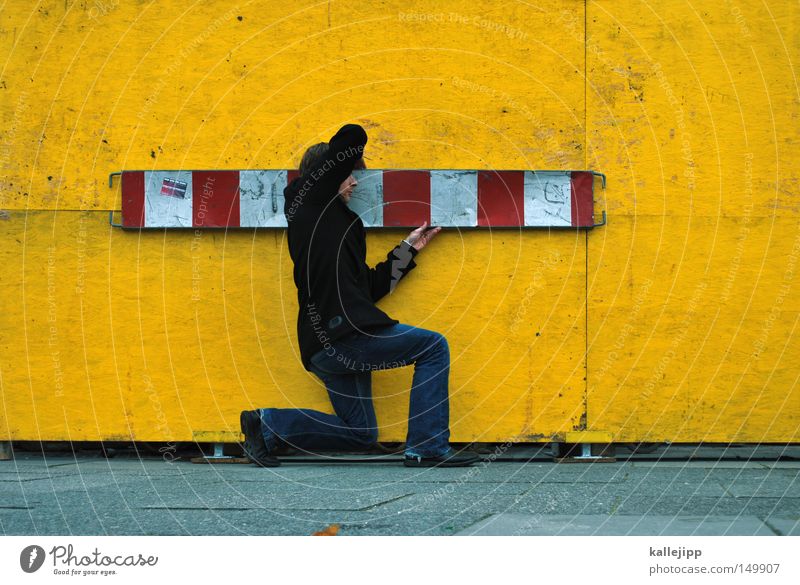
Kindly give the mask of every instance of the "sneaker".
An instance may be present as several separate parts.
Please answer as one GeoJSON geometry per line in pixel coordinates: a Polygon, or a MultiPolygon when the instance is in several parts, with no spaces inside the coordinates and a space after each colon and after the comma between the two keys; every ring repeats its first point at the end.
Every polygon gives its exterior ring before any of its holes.
{"type": "Polygon", "coordinates": [[[257,411],[242,411],[240,415],[240,427],[245,439],[242,446],[245,456],[252,462],[262,467],[276,467],[280,465],[280,461],[276,458],[270,455],[268,450],[265,444],[261,430],[261,422],[260,417],[257,411]]]}
{"type": "Polygon", "coordinates": [[[424,457],[405,454],[404,465],[407,467],[466,467],[480,461],[480,457],[472,453],[458,452],[452,449],[448,453],[437,457],[424,457]]]}

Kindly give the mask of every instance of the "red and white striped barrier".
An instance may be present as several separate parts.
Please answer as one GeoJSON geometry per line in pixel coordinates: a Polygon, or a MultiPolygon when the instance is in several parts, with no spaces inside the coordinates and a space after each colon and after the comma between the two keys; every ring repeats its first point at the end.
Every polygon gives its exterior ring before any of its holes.
{"type": "MultiPolygon", "coordinates": [[[[363,170],[353,172],[358,182],[348,206],[359,214],[366,228],[395,227],[414,228],[426,221],[432,226],[468,228],[481,227],[560,227],[595,227],[593,212],[593,188],[595,175],[601,177],[604,185],[606,177],[592,171],[487,171],[465,170],[363,170]]],[[[257,170],[211,171],[122,171],[121,175],[122,197],[122,228],[279,228],[287,226],[284,210],[284,188],[298,173],[291,170],[257,170]]]]}

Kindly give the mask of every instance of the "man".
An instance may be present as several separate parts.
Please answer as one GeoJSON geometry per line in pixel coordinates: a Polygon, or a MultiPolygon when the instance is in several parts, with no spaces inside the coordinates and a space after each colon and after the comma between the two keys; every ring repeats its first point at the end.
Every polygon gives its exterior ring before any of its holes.
{"type": "Polygon", "coordinates": [[[366,264],[366,237],[362,220],[346,206],[357,183],[351,171],[363,167],[363,152],[368,138],[362,126],[347,124],[327,142],[313,146],[303,155],[298,176],[284,190],[290,254],[294,263],[294,280],[298,290],[299,310],[297,328],[302,364],[324,382],[336,415],[305,409],[264,408],[241,413],[240,421],[246,456],[260,466],[277,466],[281,462],[271,454],[280,443],[306,450],[370,448],[377,441],[378,428],[372,402],[371,371],[415,364],[410,400],[409,420],[404,465],[414,467],[471,465],[479,459],[471,454],[456,453],[449,445],[449,409],[448,382],[450,359],[447,341],[440,333],[401,324],[376,307],[375,303],[393,290],[400,279],[416,266],[414,258],[442,228],[426,229],[426,224],[412,231],[406,239],[388,253],[386,260],[371,269],[366,264]]]}

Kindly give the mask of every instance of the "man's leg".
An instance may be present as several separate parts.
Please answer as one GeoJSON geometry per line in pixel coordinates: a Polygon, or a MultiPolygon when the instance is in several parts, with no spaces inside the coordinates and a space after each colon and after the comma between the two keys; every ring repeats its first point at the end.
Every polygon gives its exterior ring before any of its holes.
{"type": "Polygon", "coordinates": [[[378,433],[371,392],[371,375],[370,371],[340,373],[325,371],[314,368],[314,373],[324,382],[336,415],[332,415],[309,409],[286,409],[268,408],[260,409],[263,435],[268,450],[273,451],[279,439],[297,449],[312,451],[344,449],[353,450],[368,448],[376,442],[378,433]]]}
{"type": "Polygon", "coordinates": [[[450,357],[448,344],[444,336],[437,332],[401,324],[356,333],[334,343],[330,351],[317,353],[312,361],[320,367],[337,368],[341,371],[364,372],[415,365],[410,400],[408,433],[406,442],[407,454],[425,457],[439,457],[449,452],[449,398],[448,394],[450,357]]]}

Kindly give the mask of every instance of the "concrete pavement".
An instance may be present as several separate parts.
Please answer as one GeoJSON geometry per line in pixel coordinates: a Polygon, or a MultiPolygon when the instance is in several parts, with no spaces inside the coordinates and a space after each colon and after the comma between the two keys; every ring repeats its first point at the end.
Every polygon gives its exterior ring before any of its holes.
{"type": "Polygon", "coordinates": [[[466,469],[405,469],[396,456],[376,463],[352,456],[340,463],[306,457],[286,460],[281,468],[263,469],[250,465],[224,464],[208,465],[123,453],[109,459],[87,452],[67,453],[16,452],[15,460],[0,462],[0,531],[7,535],[306,535],[338,523],[342,535],[452,535],[456,534],[581,535],[635,534],[640,535],[800,535],[800,447],[739,447],[723,449],[714,447],[671,447],[612,463],[554,464],[545,449],[513,446],[499,459],[466,469]]]}

